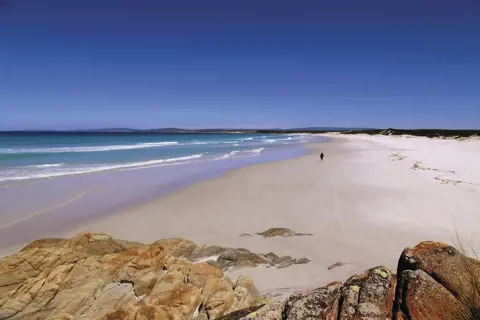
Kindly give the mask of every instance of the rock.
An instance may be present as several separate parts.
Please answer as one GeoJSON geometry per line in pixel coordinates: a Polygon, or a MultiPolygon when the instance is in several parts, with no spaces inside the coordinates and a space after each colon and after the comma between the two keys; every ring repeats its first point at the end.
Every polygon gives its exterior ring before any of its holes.
{"type": "Polygon", "coordinates": [[[254,312],[249,314],[239,320],[248,320],[246,319],[255,320],[282,320],[282,311],[284,307],[284,301],[278,300],[270,301],[261,308],[254,312]]]}
{"type": "Polygon", "coordinates": [[[341,294],[342,303],[340,309],[340,318],[345,320],[349,319],[354,319],[358,306],[358,302],[360,287],[356,285],[353,284],[349,285],[345,285],[342,287],[341,294]]]}
{"type": "Polygon", "coordinates": [[[282,311],[284,306],[284,302],[279,300],[271,300],[273,301],[268,301],[265,305],[249,308],[233,312],[218,319],[225,320],[248,320],[246,319],[255,320],[282,320],[282,311]]]}
{"type": "Polygon", "coordinates": [[[304,257],[300,258],[295,260],[295,264],[305,264],[310,262],[310,260],[308,258],[304,257]]]}
{"type": "Polygon", "coordinates": [[[43,239],[35,240],[29,244],[24,248],[20,251],[25,251],[36,248],[54,247],[58,247],[60,248],[64,246],[67,242],[69,240],[57,238],[45,238],[43,239]]]}
{"type": "Polygon", "coordinates": [[[264,264],[269,264],[271,263],[266,257],[259,254],[253,253],[247,250],[243,250],[239,249],[236,250],[232,249],[228,249],[221,253],[216,261],[222,266],[222,269],[227,269],[233,266],[237,267],[248,266],[254,266],[264,264]]]}
{"type": "MultiPolygon", "coordinates": [[[[205,261],[212,265],[213,265],[224,271],[241,268],[251,267],[255,267],[259,265],[273,266],[277,266],[284,261],[279,259],[279,256],[272,252],[265,255],[257,253],[254,253],[244,248],[232,248],[216,246],[202,245],[197,245],[191,241],[178,238],[173,238],[171,239],[165,239],[157,241],[154,244],[160,245],[166,248],[174,256],[184,258],[192,262],[205,261]]],[[[281,267],[287,267],[293,264],[283,263],[281,267]]]]}
{"type": "Polygon", "coordinates": [[[357,316],[361,319],[386,319],[389,314],[391,305],[389,301],[393,300],[393,296],[391,287],[392,285],[392,278],[390,270],[384,267],[379,267],[368,270],[367,273],[366,278],[359,293],[358,301],[357,316]]]}
{"type": "Polygon", "coordinates": [[[328,267],[328,270],[331,270],[335,268],[343,266],[344,264],[345,263],[339,261],[337,262],[336,262],[332,264],[328,267]]]}
{"type": "Polygon", "coordinates": [[[393,301],[392,280],[391,272],[386,267],[378,267],[367,270],[364,274],[352,276],[343,285],[337,282],[315,290],[310,292],[293,295],[287,300],[284,311],[285,319],[305,320],[310,319],[336,319],[340,320],[361,319],[387,319],[391,314],[391,310],[392,304],[388,301],[393,301]]]}
{"type": "Polygon", "coordinates": [[[335,307],[335,303],[339,299],[341,284],[336,282],[315,290],[308,292],[295,294],[289,297],[286,302],[283,313],[285,319],[305,320],[324,319],[335,307]]]}
{"type": "Polygon", "coordinates": [[[222,269],[222,265],[215,260],[209,260],[205,263],[209,263],[208,264],[213,266],[219,269],[222,269]]]}
{"type": "Polygon", "coordinates": [[[277,259],[275,263],[277,268],[285,268],[290,266],[294,264],[295,263],[295,259],[292,259],[292,257],[288,256],[284,257],[282,257],[277,259]]]}
{"type": "Polygon", "coordinates": [[[286,237],[300,236],[311,235],[311,234],[300,233],[296,233],[296,232],[290,229],[286,228],[271,228],[263,232],[257,233],[255,234],[265,237],[273,237],[277,236],[286,237]]]}
{"type": "Polygon", "coordinates": [[[252,280],[247,276],[241,274],[237,280],[234,291],[237,296],[242,298],[237,300],[239,300],[239,306],[235,308],[237,310],[245,306],[259,305],[258,301],[265,302],[263,298],[255,287],[252,280]]]}
{"type": "Polygon", "coordinates": [[[272,262],[275,262],[279,257],[279,256],[272,252],[268,253],[265,256],[266,258],[272,262]]]}
{"type": "Polygon", "coordinates": [[[391,318],[391,301],[393,301],[392,280],[391,271],[384,267],[377,267],[367,270],[364,274],[352,276],[344,283],[341,289],[339,314],[341,319],[387,319],[391,318]]]}
{"type": "Polygon", "coordinates": [[[396,315],[396,319],[423,319],[427,320],[440,319],[478,319],[478,317],[474,317],[468,307],[455,298],[453,294],[422,270],[407,270],[402,273],[401,279],[398,285],[398,291],[401,297],[398,301],[397,310],[400,309],[396,315]]]}
{"type": "Polygon", "coordinates": [[[189,319],[202,320],[215,319],[300,320],[319,319],[352,320],[360,319],[377,320],[435,320],[439,319],[464,320],[480,319],[480,261],[466,256],[451,246],[434,242],[423,242],[412,248],[405,249],[400,257],[397,269],[398,279],[385,267],[376,267],[349,278],[342,284],[338,282],[310,291],[293,294],[284,302],[276,298],[268,301],[258,291],[249,277],[241,275],[234,283],[219,269],[262,264],[279,268],[310,261],[306,258],[296,259],[289,256],[280,257],[274,253],[258,254],[243,248],[225,248],[217,246],[199,246],[186,239],[164,239],[149,245],[117,240],[103,233],[82,233],[70,239],[42,239],[32,242],[19,252],[0,261],[0,319],[113,320],[189,319]]]}
{"type": "Polygon", "coordinates": [[[262,232],[256,234],[263,236],[264,237],[273,237],[277,236],[286,237],[291,237],[296,235],[296,232],[290,229],[286,228],[271,228],[263,232],[262,232]]]}
{"type": "Polygon", "coordinates": [[[186,258],[192,256],[195,249],[197,249],[197,245],[192,241],[180,238],[171,238],[167,239],[164,239],[157,241],[152,244],[158,245],[163,247],[170,252],[170,254],[176,257],[182,257],[186,258]]]}
{"type": "Polygon", "coordinates": [[[397,272],[398,276],[398,283],[395,296],[394,315],[400,319],[437,319],[435,315],[441,315],[442,319],[480,319],[480,261],[468,257],[449,245],[433,242],[423,242],[413,248],[408,248],[404,250],[399,260],[397,272]]]}
{"type": "MultiPolygon", "coordinates": [[[[190,241],[181,239],[166,239],[150,245],[146,245],[115,240],[108,235],[100,233],[82,233],[71,239],[44,239],[32,242],[21,251],[0,261],[0,319],[100,319],[105,320],[120,319],[215,319],[237,310],[264,304],[265,300],[260,294],[248,277],[240,276],[235,284],[217,268],[205,262],[193,263],[174,255],[196,255],[197,246],[190,241]]],[[[205,252],[209,254],[218,252],[220,247],[209,246],[205,252]]]]}
{"type": "Polygon", "coordinates": [[[413,248],[408,248],[403,251],[398,264],[398,279],[386,267],[378,267],[370,269],[362,274],[350,277],[344,284],[334,283],[312,291],[292,295],[288,298],[283,311],[283,319],[301,320],[306,319],[325,319],[348,320],[360,319],[379,320],[389,319],[402,320],[435,320],[441,319],[452,320],[467,320],[480,319],[480,261],[467,257],[454,248],[445,244],[430,242],[423,242],[413,248]]]}
{"type": "Polygon", "coordinates": [[[243,233],[238,236],[240,237],[253,237],[253,235],[249,233],[243,233]]]}
{"type": "Polygon", "coordinates": [[[224,316],[220,317],[219,320],[237,320],[242,319],[246,316],[253,313],[264,306],[265,305],[258,305],[260,306],[256,306],[240,310],[236,311],[224,316]]]}

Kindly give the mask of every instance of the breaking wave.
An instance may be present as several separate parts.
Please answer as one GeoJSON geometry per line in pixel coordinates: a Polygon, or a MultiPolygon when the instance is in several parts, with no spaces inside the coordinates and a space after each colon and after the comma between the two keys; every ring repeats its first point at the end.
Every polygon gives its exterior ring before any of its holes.
{"type": "MultiPolygon", "coordinates": [[[[201,158],[203,154],[197,154],[195,155],[173,158],[150,160],[144,161],[109,165],[105,164],[76,167],[75,166],[68,168],[66,167],[59,170],[54,168],[50,170],[44,170],[40,172],[31,170],[31,166],[10,170],[11,176],[0,177],[0,181],[13,181],[31,179],[49,178],[62,176],[83,174],[96,172],[132,168],[139,168],[147,166],[158,165],[166,163],[173,163],[179,161],[186,161],[201,158]]],[[[37,166],[36,168],[41,168],[37,166]]]]}

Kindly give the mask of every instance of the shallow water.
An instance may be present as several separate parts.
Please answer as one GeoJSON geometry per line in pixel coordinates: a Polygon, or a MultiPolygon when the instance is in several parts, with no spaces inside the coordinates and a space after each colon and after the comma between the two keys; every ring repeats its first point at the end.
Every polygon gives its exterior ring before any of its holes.
{"type": "MultiPolygon", "coordinates": [[[[101,171],[87,174],[65,175],[43,179],[31,179],[6,182],[0,189],[0,243],[5,247],[54,235],[104,215],[113,214],[122,210],[142,204],[194,183],[223,174],[229,170],[247,165],[296,157],[308,152],[299,142],[286,145],[278,145],[266,148],[261,152],[240,156],[224,157],[217,160],[219,154],[227,154],[225,150],[211,157],[198,158],[193,161],[179,161],[175,163],[165,163],[161,166],[150,165],[101,171]]],[[[322,141],[323,138],[303,137],[303,141],[322,141]]]]}
{"type": "Polygon", "coordinates": [[[141,168],[149,166],[180,165],[196,161],[215,161],[238,157],[249,157],[258,155],[264,150],[287,145],[296,145],[310,141],[311,136],[303,135],[222,134],[154,134],[132,133],[50,133],[37,134],[33,133],[14,134],[0,133],[0,183],[87,173],[91,173],[111,170],[141,168]]]}

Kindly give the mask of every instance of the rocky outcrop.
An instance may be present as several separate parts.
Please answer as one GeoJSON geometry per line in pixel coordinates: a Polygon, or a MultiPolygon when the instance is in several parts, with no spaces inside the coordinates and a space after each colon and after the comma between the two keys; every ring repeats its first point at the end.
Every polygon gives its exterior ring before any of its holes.
{"type": "Polygon", "coordinates": [[[269,229],[255,234],[265,237],[274,237],[279,236],[283,237],[304,236],[309,236],[313,234],[303,233],[298,233],[293,230],[286,228],[271,228],[269,229]]]}
{"type": "Polygon", "coordinates": [[[398,283],[395,297],[394,314],[394,319],[423,319],[427,320],[434,319],[480,319],[480,261],[466,256],[454,248],[445,244],[432,242],[423,242],[413,248],[408,248],[403,251],[398,264],[398,283]]]}
{"type": "Polygon", "coordinates": [[[454,248],[443,243],[423,242],[412,248],[405,249],[400,257],[396,276],[385,267],[375,267],[361,274],[352,276],[343,283],[335,282],[315,290],[293,294],[285,300],[272,300],[261,296],[250,279],[241,275],[234,283],[216,265],[227,268],[271,263],[275,261],[290,264],[297,259],[281,257],[271,253],[265,255],[253,253],[245,249],[236,249],[213,246],[199,246],[190,241],[182,239],[167,239],[158,241],[150,245],[116,240],[103,233],[82,233],[71,239],[43,239],[31,243],[20,252],[0,261],[0,319],[45,319],[54,320],[88,319],[109,320],[187,319],[204,320],[210,319],[302,320],[324,319],[335,320],[469,320],[480,319],[480,261],[466,256],[454,248]]]}
{"type": "Polygon", "coordinates": [[[385,319],[391,314],[391,304],[387,302],[393,298],[392,283],[392,276],[389,270],[384,267],[378,267],[368,270],[363,274],[354,276],[350,278],[343,284],[336,282],[310,292],[296,294],[289,297],[286,302],[284,310],[284,317],[287,319],[355,319],[385,319]]]}
{"type": "Polygon", "coordinates": [[[280,302],[268,303],[258,310],[242,317],[227,318],[231,320],[242,319],[273,320],[271,319],[300,320],[326,319],[331,320],[392,320],[469,320],[480,319],[480,261],[466,256],[454,248],[445,244],[432,242],[423,242],[415,247],[405,249],[400,257],[397,271],[398,277],[385,267],[372,268],[360,275],[351,276],[344,284],[336,282],[314,290],[295,294],[289,297],[279,309],[270,307],[280,302]],[[260,310],[274,310],[266,316],[261,315],[260,310]]]}
{"type": "Polygon", "coordinates": [[[268,267],[284,268],[296,264],[304,264],[311,261],[305,257],[297,259],[290,256],[279,256],[272,252],[265,254],[254,253],[245,248],[232,248],[216,246],[202,245],[197,245],[191,241],[178,238],[158,240],[155,244],[160,245],[166,248],[176,257],[181,257],[193,262],[204,261],[224,271],[237,268],[254,267],[261,265],[268,267]]]}
{"type": "Polygon", "coordinates": [[[178,256],[182,246],[171,246],[179,240],[166,240],[149,245],[114,240],[109,235],[98,233],[83,233],[71,239],[44,239],[31,243],[20,252],[0,261],[0,319],[109,319],[214,319],[237,310],[264,304],[264,300],[248,277],[242,275],[234,283],[217,268],[205,262],[193,263],[178,256]]]}
{"type": "Polygon", "coordinates": [[[340,267],[341,267],[346,264],[340,261],[339,261],[337,262],[336,262],[330,265],[327,269],[330,270],[340,267]]]}

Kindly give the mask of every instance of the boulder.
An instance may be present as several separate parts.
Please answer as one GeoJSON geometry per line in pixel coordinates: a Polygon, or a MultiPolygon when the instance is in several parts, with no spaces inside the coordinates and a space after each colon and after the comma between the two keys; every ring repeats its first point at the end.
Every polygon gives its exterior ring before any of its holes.
{"type": "Polygon", "coordinates": [[[423,242],[412,248],[405,248],[399,260],[397,272],[398,276],[398,284],[395,296],[394,315],[397,319],[440,319],[480,319],[480,261],[467,256],[456,249],[446,244],[434,242],[423,242]]]}
{"type": "Polygon", "coordinates": [[[298,233],[288,228],[271,228],[267,230],[255,234],[260,235],[264,237],[274,237],[279,236],[283,237],[304,236],[310,235],[312,234],[302,233],[298,233]]]}
{"type": "Polygon", "coordinates": [[[268,300],[260,294],[249,277],[242,275],[234,282],[219,269],[263,264],[280,268],[308,260],[296,259],[289,256],[280,257],[274,253],[258,254],[242,248],[233,249],[214,246],[199,246],[186,239],[164,239],[150,245],[116,240],[104,233],[82,233],[70,239],[43,239],[32,242],[18,253],[0,260],[0,320],[35,319],[66,320],[81,319],[118,320],[185,319],[206,320],[210,319],[303,320],[318,319],[341,320],[439,320],[469,320],[480,319],[480,261],[467,256],[449,245],[433,242],[423,242],[412,248],[406,248],[401,255],[397,267],[397,276],[383,266],[369,269],[361,274],[352,276],[343,283],[335,282],[317,289],[293,294],[285,300],[268,300]]]}
{"type": "Polygon", "coordinates": [[[480,319],[480,261],[466,256],[454,248],[445,244],[433,242],[423,242],[414,247],[405,249],[400,257],[397,269],[398,276],[393,275],[386,267],[371,268],[362,274],[350,277],[344,284],[334,283],[312,291],[294,294],[287,299],[283,313],[283,319],[301,320],[312,319],[325,319],[348,320],[360,319],[379,320],[389,319],[404,320],[469,320],[480,319]]]}
{"type": "Polygon", "coordinates": [[[194,253],[197,246],[188,240],[178,239],[169,239],[149,245],[119,241],[103,233],[82,233],[70,239],[44,239],[32,242],[21,251],[0,261],[0,319],[135,319],[215,319],[237,310],[264,304],[265,300],[260,294],[248,277],[242,276],[234,283],[220,270],[204,262],[192,263],[175,255],[194,253]]]}
{"type": "Polygon", "coordinates": [[[293,294],[286,301],[283,313],[285,319],[308,320],[324,319],[329,314],[335,314],[337,302],[340,295],[341,283],[335,282],[321,288],[309,292],[293,294]]]}
{"type": "Polygon", "coordinates": [[[346,264],[340,261],[337,262],[336,262],[332,264],[328,267],[328,270],[331,270],[335,268],[340,267],[346,264]]]}
{"type": "Polygon", "coordinates": [[[453,294],[422,270],[407,270],[402,273],[398,286],[399,299],[395,303],[394,319],[410,319],[414,320],[419,319],[431,320],[436,319],[450,319],[454,320],[459,319],[478,319],[477,317],[473,317],[468,307],[455,298],[453,294]]]}
{"type": "MultiPolygon", "coordinates": [[[[191,241],[184,239],[176,238],[158,240],[154,244],[164,247],[174,256],[184,258],[192,262],[204,261],[224,271],[241,268],[250,267],[254,267],[262,265],[280,268],[285,268],[294,264],[297,260],[289,256],[284,256],[280,257],[276,254],[272,252],[265,254],[251,252],[247,249],[243,248],[234,248],[206,245],[197,245],[191,241]]],[[[306,258],[300,258],[298,264],[311,262],[306,258]]]]}
{"type": "Polygon", "coordinates": [[[315,319],[340,319],[344,320],[357,319],[380,319],[384,320],[391,317],[391,310],[392,304],[388,301],[393,301],[392,280],[391,272],[386,267],[377,267],[367,270],[364,274],[352,276],[343,284],[336,282],[330,284],[326,286],[309,292],[294,294],[287,299],[284,310],[284,319],[306,320],[315,319]]]}
{"type": "Polygon", "coordinates": [[[300,258],[295,260],[295,264],[305,264],[310,262],[310,260],[308,258],[304,257],[300,258]]]}

